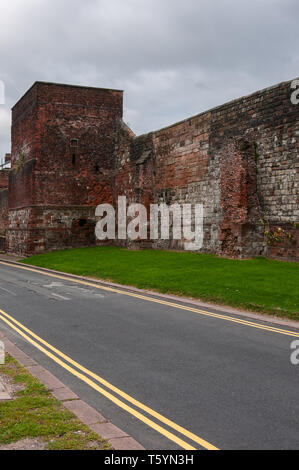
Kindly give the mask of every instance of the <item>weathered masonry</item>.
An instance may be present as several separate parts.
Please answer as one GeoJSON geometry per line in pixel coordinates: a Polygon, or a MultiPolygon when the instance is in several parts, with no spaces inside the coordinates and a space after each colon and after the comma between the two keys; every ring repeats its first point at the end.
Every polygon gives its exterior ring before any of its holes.
{"type": "MultiPolygon", "coordinates": [[[[127,202],[141,202],[147,206],[153,203],[204,203],[204,243],[202,251],[221,255],[242,257],[260,255],[298,259],[298,227],[299,123],[298,116],[299,106],[291,102],[291,82],[285,82],[228,103],[158,131],[137,137],[122,121],[122,91],[36,82],[12,109],[12,140],[11,169],[0,170],[0,224],[2,247],[11,252],[26,254],[95,244],[95,207],[102,202],[116,204],[118,196],[127,196],[127,202]]],[[[144,246],[168,249],[182,249],[182,242],[175,240],[165,241],[131,242],[132,247],[144,246]]]]}
{"type": "Polygon", "coordinates": [[[113,201],[113,187],[115,136],[122,116],[122,92],[117,91],[40,83],[35,83],[32,87],[12,109],[12,141],[11,170],[9,174],[8,197],[8,220],[2,222],[6,229],[6,247],[8,251],[19,253],[36,253],[60,248],[91,245],[95,243],[94,228],[94,218],[95,206],[104,200],[113,201]]]}

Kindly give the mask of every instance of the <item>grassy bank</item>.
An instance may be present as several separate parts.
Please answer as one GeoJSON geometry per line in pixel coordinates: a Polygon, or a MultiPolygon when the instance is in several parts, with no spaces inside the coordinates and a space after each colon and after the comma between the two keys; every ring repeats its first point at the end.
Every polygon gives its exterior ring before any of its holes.
{"type": "Polygon", "coordinates": [[[81,423],[74,415],[61,405],[59,401],[55,399],[43,385],[23,368],[11,356],[6,355],[5,365],[0,365],[0,375],[7,378],[12,387],[15,391],[13,400],[0,402],[0,446],[18,442],[27,439],[37,439],[44,444],[45,449],[52,450],[95,450],[109,448],[109,443],[103,440],[86,426],[81,423]]]}
{"type": "Polygon", "coordinates": [[[155,290],[164,293],[171,293],[260,312],[264,312],[299,320],[299,268],[297,263],[283,262],[261,258],[256,258],[249,260],[239,260],[225,259],[210,255],[187,252],[177,252],[146,250],[134,251],[113,247],[98,247],[94,248],[76,249],[49,253],[31,257],[23,261],[36,266],[44,267],[75,274],[109,280],[122,284],[137,286],[139,288],[155,290]]]}

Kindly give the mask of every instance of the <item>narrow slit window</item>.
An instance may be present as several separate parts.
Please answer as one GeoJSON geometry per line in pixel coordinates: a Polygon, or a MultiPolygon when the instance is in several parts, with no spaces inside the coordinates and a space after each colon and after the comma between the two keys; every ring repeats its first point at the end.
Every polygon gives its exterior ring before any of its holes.
{"type": "Polygon", "coordinates": [[[71,140],[70,138],[70,147],[74,148],[75,146],[75,148],[78,147],[78,139],[76,139],[72,138],[71,140]]]}

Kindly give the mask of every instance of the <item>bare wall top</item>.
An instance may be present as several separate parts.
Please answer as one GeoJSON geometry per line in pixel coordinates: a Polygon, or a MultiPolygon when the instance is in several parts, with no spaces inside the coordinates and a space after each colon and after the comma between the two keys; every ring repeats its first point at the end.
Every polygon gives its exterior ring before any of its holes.
{"type": "Polygon", "coordinates": [[[10,208],[36,204],[88,204],[97,202],[97,193],[102,194],[108,170],[113,166],[114,136],[118,123],[122,119],[123,105],[123,91],[40,82],[36,82],[12,109],[12,163],[10,201],[10,208]]]}

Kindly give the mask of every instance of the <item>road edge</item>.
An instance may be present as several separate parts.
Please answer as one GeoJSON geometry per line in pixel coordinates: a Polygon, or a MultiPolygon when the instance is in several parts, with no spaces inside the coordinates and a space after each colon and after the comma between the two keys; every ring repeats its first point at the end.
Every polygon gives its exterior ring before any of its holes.
{"type": "Polygon", "coordinates": [[[79,420],[102,438],[108,441],[111,445],[113,450],[124,450],[128,451],[145,450],[145,448],[132,437],[113,424],[94,408],[89,405],[84,401],[68,387],[51,373],[36,361],[26,354],[0,331],[0,338],[5,347],[5,351],[18,361],[23,368],[47,387],[51,393],[61,404],[75,415],[79,420]]]}

